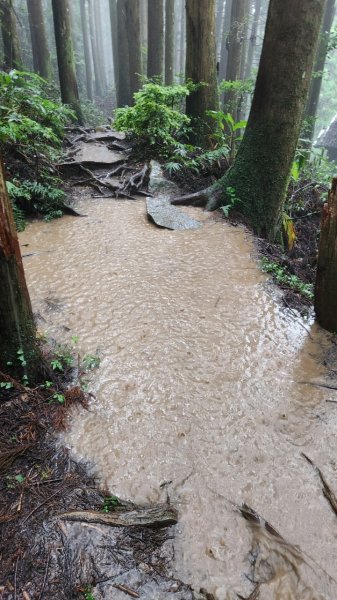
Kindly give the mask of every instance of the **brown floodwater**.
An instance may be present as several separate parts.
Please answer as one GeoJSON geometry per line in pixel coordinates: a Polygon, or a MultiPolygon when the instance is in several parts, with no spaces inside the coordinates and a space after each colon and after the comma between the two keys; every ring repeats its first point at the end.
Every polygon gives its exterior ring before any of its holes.
{"type": "Polygon", "coordinates": [[[337,520],[322,493],[318,475],[300,453],[305,452],[322,470],[333,489],[337,490],[337,405],[325,401],[336,398],[334,391],[302,383],[324,379],[323,355],[331,342],[317,326],[282,307],[254,260],[254,247],[249,234],[241,227],[233,227],[197,209],[186,209],[191,216],[204,221],[202,229],[176,232],[160,229],[147,222],[144,201],[91,200],[83,194],[78,200],[78,208],[87,218],[68,217],[48,223],[34,221],[20,237],[23,253],[25,270],[40,330],[62,343],[76,334],[80,353],[99,354],[102,364],[91,376],[90,390],[95,394],[88,411],[80,410],[72,416],[70,429],[63,439],[76,457],[89,461],[98,476],[115,495],[144,504],[169,499],[179,510],[179,523],[175,530],[175,575],[196,588],[204,588],[219,600],[235,600],[238,593],[247,598],[254,588],[252,580],[261,583],[261,600],[331,600],[337,597],[337,520]],[[263,525],[244,520],[235,507],[246,502],[278,531],[283,539],[269,533],[263,525]]]}

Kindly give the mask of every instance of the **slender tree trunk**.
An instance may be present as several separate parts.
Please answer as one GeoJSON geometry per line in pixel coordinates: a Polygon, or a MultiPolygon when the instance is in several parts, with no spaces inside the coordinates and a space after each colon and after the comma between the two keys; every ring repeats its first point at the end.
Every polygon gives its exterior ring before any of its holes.
{"type": "Polygon", "coordinates": [[[100,6],[97,0],[93,3],[95,27],[95,40],[97,51],[98,60],[99,76],[102,86],[103,96],[106,91],[107,86],[105,61],[103,45],[103,41],[102,22],[101,17],[100,6]]]}
{"type": "Polygon", "coordinates": [[[308,122],[307,130],[305,136],[311,142],[307,145],[310,147],[314,136],[316,116],[322,83],[324,68],[328,50],[330,33],[335,14],[336,5],[334,0],[326,0],[325,8],[322,26],[320,39],[317,51],[314,68],[314,76],[311,81],[309,96],[306,108],[305,117],[307,118],[308,122]]]}
{"type": "Polygon", "coordinates": [[[317,319],[321,326],[331,332],[336,333],[337,329],[337,177],[332,180],[332,186],[328,196],[328,202],[324,204],[321,222],[317,272],[315,290],[315,310],[317,319]]]}
{"type": "Polygon", "coordinates": [[[101,71],[98,52],[97,43],[97,34],[96,29],[94,8],[93,4],[93,0],[88,0],[89,16],[90,32],[90,36],[92,55],[94,69],[95,85],[95,92],[97,96],[101,98],[103,95],[103,83],[101,77],[101,71]]]}
{"type": "Polygon", "coordinates": [[[22,61],[21,52],[17,29],[17,23],[12,0],[0,0],[1,31],[3,42],[3,48],[4,52],[3,57],[3,69],[9,69],[14,68],[18,69],[22,68],[22,61]]]}
{"type": "Polygon", "coordinates": [[[250,221],[256,234],[274,240],[278,234],[281,216],[291,168],[296,148],[305,104],[307,97],[324,6],[324,0],[303,0],[295,3],[291,0],[270,0],[266,29],[260,63],[252,105],[248,122],[234,165],[218,183],[217,188],[222,190],[222,196],[215,198],[208,203],[208,208],[212,209],[227,203],[226,190],[230,187],[234,189],[239,207],[250,221]]]}
{"type": "MultiPolygon", "coordinates": [[[[228,58],[226,76],[226,81],[236,81],[240,79],[244,44],[244,37],[247,0],[237,0],[232,3],[231,16],[231,26],[228,38],[228,58]]],[[[234,91],[229,91],[225,93],[224,102],[225,110],[228,110],[233,116],[236,121],[238,117],[238,94],[234,91]]]]}
{"type": "Polygon", "coordinates": [[[47,80],[51,80],[52,76],[50,54],[48,45],[42,4],[42,0],[27,0],[27,4],[32,47],[34,71],[41,75],[41,76],[47,80]]]}
{"type": "Polygon", "coordinates": [[[129,52],[126,15],[126,6],[127,0],[117,0],[117,33],[118,65],[118,83],[117,88],[118,92],[117,97],[117,106],[119,107],[132,104],[132,98],[130,86],[130,70],[129,52]]]}
{"type": "Polygon", "coordinates": [[[225,0],[217,0],[216,7],[216,34],[217,56],[217,63],[220,63],[221,46],[222,42],[223,24],[224,26],[223,15],[225,3],[225,0]]]}
{"type": "Polygon", "coordinates": [[[186,0],[182,0],[181,5],[181,15],[180,48],[180,70],[179,68],[180,75],[180,79],[183,83],[185,80],[186,54],[186,0]]]}
{"type": "Polygon", "coordinates": [[[86,84],[87,96],[89,100],[93,101],[93,96],[92,77],[93,79],[90,47],[89,36],[88,18],[87,11],[87,4],[86,0],[80,0],[81,22],[82,26],[83,42],[84,57],[85,61],[86,79],[86,84]]]}
{"type": "Polygon", "coordinates": [[[230,31],[231,25],[231,20],[232,0],[226,0],[222,32],[221,49],[220,59],[219,74],[219,81],[225,80],[226,76],[228,60],[229,38],[230,31]]]}
{"type": "Polygon", "coordinates": [[[247,59],[244,78],[248,79],[251,74],[253,63],[254,54],[256,46],[257,38],[257,34],[258,24],[260,20],[261,4],[261,0],[255,0],[254,13],[252,26],[249,39],[247,59]]]}
{"type": "Polygon", "coordinates": [[[148,3],[148,50],[147,73],[148,78],[157,77],[162,78],[164,66],[163,62],[164,56],[164,11],[163,0],[150,0],[148,3]]]}
{"type": "Polygon", "coordinates": [[[75,112],[79,123],[83,124],[83,117],[80,104],[76,77],[75,72],[75,65],[73,48],[71,30],[70,12],[69,7],[68,0],[52,0],[53,13],[56,45],[60,83],[62,102],[70,105],[75,112]]]}
{"type": "Polygon", "coordinates": [[[165,35],[165,85],[172,85],[174,73],[173,74],[174,64],[174,20],[175,0],[166,0],[166,4],[165,35]]]}
{"type": "Polygon", "coordinates": [[[216,128],[216,121],[205,114],[209,110],[217,111],[219,106],[216,65],[215,0],[186,0],[186,29],[187,35],[186,58],[186,78],[196,83],[204,82],[208,85],[201,85],[198,90],[188,96],[186,102],[186,114],[192,118],[192,123],[197,131],[198,141],[205,147],[212,147],[212,135],[216,128]]]}
{"type": "Polygon", "coordinates": [[[140,81],[139,76],[141,73],[141,53],[140,30],[140,11],[139,0],[126,0],[126,22],[128,46],[129,65],[130,89],[130,103],[133,104],[133,94],[139,90],[140,86],[140,81]]]}
{"type": "Polygon", "coordinates": [[[140,13],[141,47],[141,60],[142,68],[141,72],[146,74],[147,68],[147,34],[148,28],[147,24],[148,12],[148,0],[140,0],[140,13]]]}
{"type": "Polygon", "coordinates": [[[119,107],[118,101],[119,97],[119,63],[118,40],[117,13],[117,0],[109,0],[110,16],[111,37],[112,41],[112,50],[114,71],[114,75],[116,95],[116,103],[119,107]]]}
{"type": "Polygon", "coordinates": [[[0,293],[0,369],[20,376],[25,375],[34,380],[39,370],[39,354],[36,343],[35,328],[31,304],[25,278],[19,244],[11,207],[6,188],[2,159],[0,159],[0,293]],[[19,355],[22,359],[18,360],[19,355]]]}

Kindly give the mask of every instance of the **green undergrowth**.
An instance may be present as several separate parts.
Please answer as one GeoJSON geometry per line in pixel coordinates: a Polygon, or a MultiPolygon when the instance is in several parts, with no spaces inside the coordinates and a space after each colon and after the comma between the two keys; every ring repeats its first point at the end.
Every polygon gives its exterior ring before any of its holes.
{"type": "Polygon", "coordinates": [[[300,278],[293,274],[291,274],[282,266],[276,262],[263,257],[261,260],[261,267],[263,271],[272,275],[275,282],[282,287],[290,289],[300,294],[304,298],[310,301],[312,301],[314,297],[313,284],[303,282],[300,278]]]}
{"type": "Polygon", "coordinates": [[[36,74],[13,70],[8,73],[0,70],[0,150],[5,159],[6,176],[9,195],[13,203],[15,220],[19,230],[24,229],[26,214],[39,214],[49,219],[61,216],[65,195],[61,188],[61,181],[55,168],[55,164],[60,157],[64,128],[75,116],[68,107],[61,104],[54,89],[36,74]]]}

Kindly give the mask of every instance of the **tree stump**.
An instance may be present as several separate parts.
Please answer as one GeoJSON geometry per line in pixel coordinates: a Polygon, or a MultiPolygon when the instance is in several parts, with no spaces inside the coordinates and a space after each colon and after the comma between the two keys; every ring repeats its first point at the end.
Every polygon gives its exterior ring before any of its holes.
{"type": "Polygon", "coordinates": [[[331,189],[328,195],[328,202],[324,204],[321,219],[321,228],[318,257],[317,271],[315,289],[315,310],[318,323],[327,330],[334,333],[337,332],[337,178],[333,178],[331,189]]]}

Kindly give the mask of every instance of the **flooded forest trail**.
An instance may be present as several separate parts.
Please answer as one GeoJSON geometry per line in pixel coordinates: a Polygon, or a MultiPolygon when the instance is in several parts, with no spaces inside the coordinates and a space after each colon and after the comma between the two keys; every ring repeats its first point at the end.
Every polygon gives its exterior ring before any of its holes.
{"type": "Polygon", "coordinates": [[[175,538],[174,575],[198,589],[202,588],[218,600],[245,598],[311,600],[337,598],[336,568],[337,556],[337,521],[323,494],[318,474],[301,454],[309,455],[336,491],[336,449],[337,407],[326,400],[337,399],[335,391],[310,385],[327,377],[323,363],[331,343],[320,328],[283,308],[256,263],[253,241],[244,228],[232,226],[196,208],[183,209],[203,224],[199,230],[173,231],[157,228],[147,220],[145,201],[94,199],[85,187],[76,193],[76,207],[86,218],[65,217],[50,223],[32,222],[20,236],[27,279],[39,328],[62,344],[76,334],[80,354],[99,354],[101,367],[91,375],[90,390],[94,395],[88,411],[80,410],[72,415],[71,425],[63,440],[76,458],[88,461],[97,477],[115,495],[145,505],[168,499],[179,510],[179,523],[172,532],[175,538]],[[237,509],[244,502],[263,518],[246,508],[245,519],[237,509]],[[250,596],[259,582],[259,592],[250,596]],[[279,532],[279,537],[263,519],[279,532]]]}

